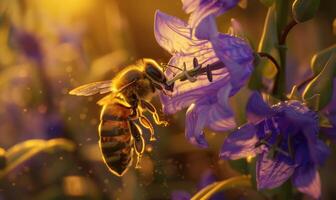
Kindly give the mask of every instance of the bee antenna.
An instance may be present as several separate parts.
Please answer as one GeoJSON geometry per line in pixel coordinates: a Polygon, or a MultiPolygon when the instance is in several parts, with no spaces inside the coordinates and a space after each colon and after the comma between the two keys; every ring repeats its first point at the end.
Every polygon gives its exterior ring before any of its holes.
{"type": "Polygon", "coordinates": [[[181,71],[184,71],[182,69],[176,66],[168,64],[163,64],[165,67],[170,66],[168,67],[172,67],[181,71]]]}

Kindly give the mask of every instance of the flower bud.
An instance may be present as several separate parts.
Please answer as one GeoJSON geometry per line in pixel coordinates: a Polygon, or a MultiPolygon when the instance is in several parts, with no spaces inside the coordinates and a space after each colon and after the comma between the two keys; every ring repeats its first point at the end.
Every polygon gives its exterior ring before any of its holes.
{"type": "Polygon", "coordinates": [[[313,18],[319,7],[320,1],[321,0],[295,0],[292,6],[292,10],[293,16],[296,22],[301,23],[309,20],[313,18]]]}

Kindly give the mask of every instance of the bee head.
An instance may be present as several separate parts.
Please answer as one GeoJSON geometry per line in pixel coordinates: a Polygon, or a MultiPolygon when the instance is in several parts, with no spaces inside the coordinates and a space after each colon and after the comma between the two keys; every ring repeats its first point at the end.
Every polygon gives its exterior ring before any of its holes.
{"type": "Polygon", "coordinates": [[[144,72],[147,77],[153,82],[157,84],[165,84],[166,82],[167,81],[165,76],[161,69],[160,65],[155,61],[151,59],[145,59],[143,60],[144,64],[144,72]]]}

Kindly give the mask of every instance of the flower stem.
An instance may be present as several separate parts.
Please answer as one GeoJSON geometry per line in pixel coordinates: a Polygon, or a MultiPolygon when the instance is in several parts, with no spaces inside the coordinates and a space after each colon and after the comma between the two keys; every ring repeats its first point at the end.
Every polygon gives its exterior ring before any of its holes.
{"type": "Polygon", "coordinates": [[[317,75],[313,75],[315,76],[312,76],[303,81],[297,85],[297,90],[299,90],[303,89],[303,87],[315,78],[316,78],[317,75]]]}
{"type": "Polygon", "coordinates": [[[279,42],[280,45],[285,45],[287,37],[289,33],[296,24],[297,26],[297,22],[294,20],[292,20],[285,28],[281,35],[279,42]]]}
{"type": "Polygon", "coordinates": [[[276,0],[275,3],[277,21],[278,37],[279,38],[278,49],[280,60],[280,67],[275,78],[275,81],[273,91],[273,95],[281,100],[285,100],[286,98],[286,54],[287,48],[285,44],[280,43],[281,38],[283,32],[286,38],[291,28],[286,28],[287,21],[288,17],[289,5],[289,0],[276,0]],[[281,31],[284,30],[286,31],[281,31]]]}
{"type": "Polygon", "coordinates": [[[207,186],[194,195],[191,199],[192,200],[207,200],[211,198],[214,194],[222,190],[229,189],[237,187],[251,187],[252,185],[250,176],[242,175],[244,176],[239,176],[230,178],[219,182],[216,182],[207,186]]]}

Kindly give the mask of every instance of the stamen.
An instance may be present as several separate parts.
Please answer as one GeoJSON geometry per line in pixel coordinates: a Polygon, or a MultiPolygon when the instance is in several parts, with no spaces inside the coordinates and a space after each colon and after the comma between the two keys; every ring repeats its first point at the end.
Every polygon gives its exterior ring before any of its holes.
{"type": "Polygon", "coordinates": [[[191,82],[195,82],[197,79],[196,78],[189,75],[188,72],[186,68],[186,64],[184,61],[183,66],[183,72],[186,78],[191,82]]]}
{"type": "Polygon", "coordinates": [[[210,67],[209,63],[206,67],[207,77],[210,83],[211,81],[212,83],[213,79],[212,72],[210,68],[210,67]]]}

